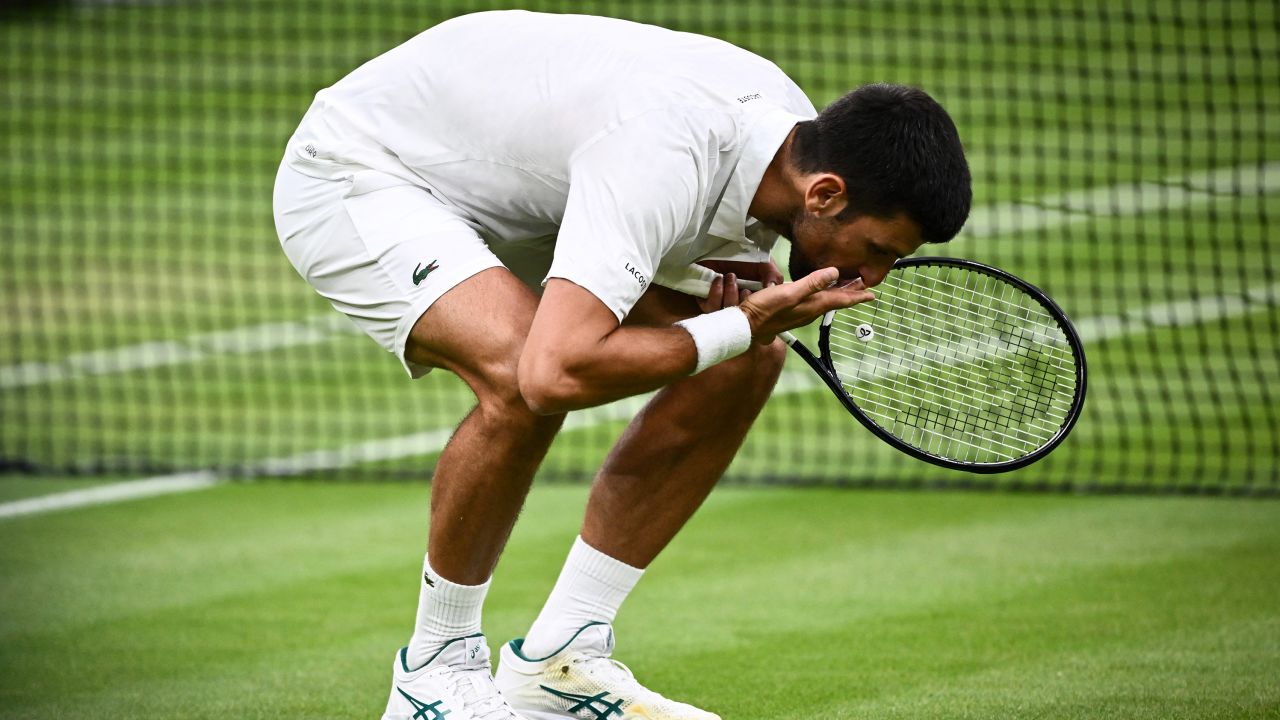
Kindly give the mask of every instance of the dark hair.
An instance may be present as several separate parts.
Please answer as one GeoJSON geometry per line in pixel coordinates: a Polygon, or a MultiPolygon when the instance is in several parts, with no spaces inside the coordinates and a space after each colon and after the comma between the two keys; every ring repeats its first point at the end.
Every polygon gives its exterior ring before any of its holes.
{"type": "Polygon", "coordinates": [[[968,216],[972,197],[970,173],[955,125],[945,110],[927,94],[919,89],[889,84],[873,84],[857,88],[825,108],[816,119],[798,124],[791,150],[792,161],[802,172],[833,172],[845,180],[850,205],[840,219],[864,215],[888,218],[902,211],[920,225],[925,242],[945,242],[956,236],[968,216]]]}

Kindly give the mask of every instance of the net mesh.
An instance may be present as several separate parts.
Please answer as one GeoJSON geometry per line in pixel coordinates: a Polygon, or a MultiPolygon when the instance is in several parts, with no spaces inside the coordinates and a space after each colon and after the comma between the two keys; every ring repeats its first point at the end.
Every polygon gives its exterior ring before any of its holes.
{"type": "MultiPolygon", "coordinates": [[[[10,1],[0,5],[0,309],[0,457],[7,468],[37,471],[155,473],[192,469],[347,478],[425,477],[473,397],[442,371],[410,384],[393,360],[313,295],[280,253],[270,210],[273,175],[287,139],[315,93],[363,62],[452,15],[500,7],[492,1],[344,0],[147,0],[10,1]]],[[[543,0],[500,5],[610,15],[720,37],[776,61],[822,106],[858,84],[885,80],[923,87],[947,107],[958,125],[974,173],[975,211],[960,237],[937,251],[991,263],[1029,280],[1058,300],[1082,331],[1090,361],[1090,398],[1084,417],[1060,449],[1027,469],[987,480],[906,458],[863,431],[851,432],[846,415],[792,358],[769,404],[728,475],[741,480],[834,483],[1274,493],[1280,485],[1278,256],[1267,244],[1280,202],[1280,21],[1276,3],[1172,0],[1042,3],[1026,1],[926,0],[856,4],[814,0],[719,3],[543,0]]],[[[635,399],[572,415],[543,467],[544,478],[586,478],[644,400],[635,399]]]]}
{"type": "Polygon", "coordinates": [[[906,443],[933,456],[972,465],[995,465],[1021,459],[1043,447],[1064,429],[1076,396],[1076,361],[1066,334],[1050,311],[1016,285],[994,275],[951,265],[910,265],[894,271],[876,290],[877,300],[835,313],[829,332],[829,350],[837,375],[855,403],[879,426],[906,443]]]}

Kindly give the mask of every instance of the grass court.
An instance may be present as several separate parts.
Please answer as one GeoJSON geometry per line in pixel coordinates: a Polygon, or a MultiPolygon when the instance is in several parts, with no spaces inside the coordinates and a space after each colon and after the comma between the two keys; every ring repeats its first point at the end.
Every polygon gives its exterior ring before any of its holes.
{"type": "MultiPolygon", "coordinates": [[[[617,656],[652,686],[715,710],[727,719],[1138,718],[1275,718],[1280,710],[1280,524],[1270,501],[1004,494],[923,493],[734,487],[720,489],[641,582],[619,615],[617,656]]],[[[424,485],[275,482],[229,485],[190,494],[0,521],[0,564],[4,577],[0,634],[0,718],[64,718],[87,712],[99,718],[377,718],[388,691],[390,655],[407,640],[416,600],[412,579],[420,567],[427,491],[424,485]]],[[[535,488],[485,605],[490,649],[527,629],[549,590],[580,522],[585,487],[549,483],[535,488]]],[[[18,495],[27,479],[4,482],[5,496],[18,495]]]]}

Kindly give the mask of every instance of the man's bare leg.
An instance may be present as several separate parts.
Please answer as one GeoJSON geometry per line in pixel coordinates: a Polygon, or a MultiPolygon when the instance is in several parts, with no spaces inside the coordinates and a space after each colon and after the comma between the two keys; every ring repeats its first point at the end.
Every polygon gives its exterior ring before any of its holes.
{"type": "MultiPolygon", "coordinates": [[[[583,527],[550,598],[524,640],[530,658],[552,653],[588,622],[610,622],[643,570],[670,541],[701,504],[723,474],[772,391],[785,360],[786,346],[777,341],[767,346],[754,346],[745,354],[670,385],[658,392],[627,428],[598,473],[590,495],[583,527]]],[[[627,321],[664,326],[699,312],[693,300],[655,287],[637,305],[627,321]]]]}
{"type": "Polygon", "coordinates": [[[429,546],[433,567],[446,578],[464,584],[481,583],[491,576],[520,511],[534,475],[564,417],[539,417],[481,403],[463,421],[440,456],[432,482],[429,546]]]}
{"type": "MultiPolygon", "coordinates": [[[[671,540],[703,502],[731,462],[772,391],[785,360],[786,347],[778,340],[769,346],[754,346],[746,353],[661,389],[627,428],[598,473],[588,503],[582,531],[582,540],[596,549],[633,567],[645,569],[671,540]]],[[[692,299],[658,287],[646,296],[632,316],[634,321],[649,324],[670,324],[700,312],[692,299]]]]}
{"type": "Polygon", "coordinates": [[[537,297],[505,269],[495,268],[477,274],[441,297],[417,322],[407,344],[406,356],[412,361],[444,368],[460,376],[477,396],[477,407],[464,419],[440,455],[432,482],[429,550],[435,570],[457,583],[474,584],[489,579],[521,508],[535,472],[565,416],[538,416],[531,412],[519,394],[516,372],[520,352],[537,306],[537,297]]]}
{"type": "Polygon", "coordinates": [[[534,294],[505,269],[494,268],[478,273],[443,295],[415,324],[406,347],[406,357],[413,362],[444,368],[460,376],[477,396],[477,405],[462,422],[440,456],[432,482],[429,538],[414,636],[409,644],[408,661],[411,667],[426,661],[437,647],[451,639],[480,631],[480,612],[489,579],[509,536],[536,471],[564,417],[533,415],[519,393],[516,370],[520,353],[538,302],[534,294]]]}
{"type": "Polygon", "coordinates": [[[757,346],[747,353],[666,387],[656,395],[626,429],[598,473],[590,495],[581,535],[586,544],[635,568],[645,568],[664,549],[707,497],[738,451],[746,435],[770,395],[785,358],[785,347],[777,340],[772,346],[757,346]]]}

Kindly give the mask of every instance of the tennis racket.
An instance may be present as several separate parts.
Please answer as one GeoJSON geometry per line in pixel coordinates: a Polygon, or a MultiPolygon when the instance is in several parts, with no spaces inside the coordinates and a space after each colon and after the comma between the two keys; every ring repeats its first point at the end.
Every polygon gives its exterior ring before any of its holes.
{"type": "Polygon", "coordinates": [[[875,291],[877,300],[825,314],[820,325],[817,356],[790,333],[779,335],[815,371],[851,415],[875,435],[910,456],[945,467],[979,473],[1003,472],[1023,467],[1045,456],[1065,439],[1079,417],[1086,394],[1086,365],[1081,339],[1063,311],[1038,288],[999,269],[968,260],[924,257],[900,260],[875,291]]]}

